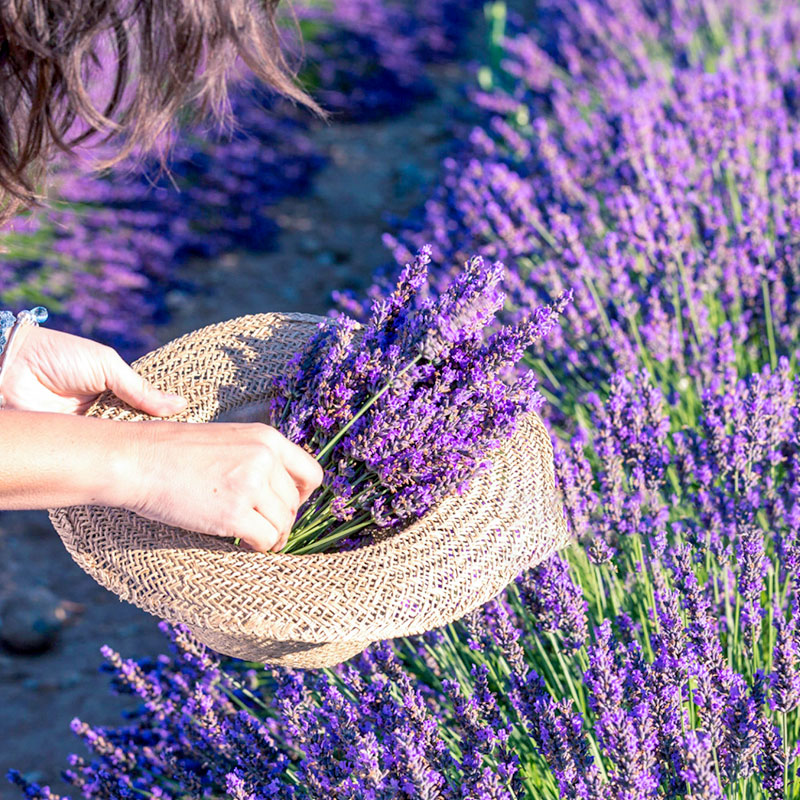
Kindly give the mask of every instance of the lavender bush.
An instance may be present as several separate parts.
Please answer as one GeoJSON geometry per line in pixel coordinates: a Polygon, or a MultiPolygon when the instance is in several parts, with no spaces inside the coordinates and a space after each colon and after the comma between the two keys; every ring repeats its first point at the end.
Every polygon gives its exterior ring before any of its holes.
{"type": "Polygon", "coordinates": [[[333,2],[306,3],[297,7],[307,60],[300,77],[321,103],[339,119],[368,120],[406,111],[418,100],[433,97],[433,87],[426,73],[426,64],[458,56],[473,16],[481,11],[483,0],[423,0],[419,2],[404,0],[337,0],[333,2]]]}
{"type": "MultiPolygon", "coordinates": [[[[570,392],[561,391],[556,374],[545,387],[558,405],[594,386],[607,387],[610,372],[643,366],[654,371],[670,394],[685,376],[699,395],[721,365],[725,348],[734,346],[737,369],[753,371],[767,360],[774,368],[777,351],[790,352],[797,339],[797,285],[796,274],[798,121],[796,111],[798,13],[787,3],[770,10],[751,3],[740,9],[714,3],[721,20],[729,18],[730,35],[723,49],[712,49],[703,3],[684,8],[667,3],[650,12],[637,3],[625,4],[625,13],[604,3],[543,4],[555,17],[539,45],[536,31],[504,39],[503,69],[483,80],[488,89],[474,91],[473,99],[486,110],[486,124],[473,130],[459,157],[446,160],[443,183],[410,228],[385,240],[401,262],[421,241],[431,241],[435,264],[452,264],[474,252],[508,264],[508,314],[536,305],[570,285],[576,294],[557,349],[564,357],[548,360],[570,384],[570,392]],[[628,49],[650,53],[685,27],[671,59],[630,63],[628,49]]],[[[360,305],[340,296],[342,307],[358,317],[360,305]]],[[[383,283],[376,284],[372,296],[386,292],[383,283]]]]}
{"type": "MultiPolygon", "coordinates": [[[[500,55],[482,73],[472,101],[485,111],[485,122],[446,165],[441,188],[406,229],[386,240],[401,263],[423,241],[431,241],[443,287],[450,279],[448,267],[473,252],[506,262],[506,322],[571,288],[575,296],[560,325],[527,356],[542,378],[556,451],[556,469],[574,539],[570,548],[525,573],[498,599],[457,624],[412,640],[383,643],[336,670],[297,673],[233,661],[219,662],[182,630],[173,631],[174,655],[141,664],[105,651],[116,688],[142,697],[142,708],[125,728],[97,729],[76,721],[74,727],[95,753],[92,763],[74,758],[69,779],[87,797],[378,798],[797,798],[800,685],[797,620],[800,512],[800,379],[796,376],[800,141],[798,123],[800,12],[794,3],[545,1],[537,5],[537,25],[494,41],[500,55]]],[[[28,784],[29,797],[48,796],[28,784]]],[[[342,298],[353,315],[360,305],[342,298]]],[[[385,280],[371,294],[385,296],[385,280]]]]}
{"type": "MultiPolygon", "coordinates": [[[[666,402],[646,373],[613,375],[608,399],[588,399],[589,424],[558,449],[557,468],[578,545],[522,575],[503,596],[457,624],[416,639],[377,645],[349,664],[327,671],[272,670],[236,661],[223,664],[182,629],[172,631],[176,655],[138,663],[105,650],[118,690],[137,693],[144,703],[127,727],[97,730],[77,720],[72,727],[97,755],[91,765],[75,757],[66,776],[87,797],[127,797],[144,793],[159,797],[506,798],[795,797],[800,667],[797,650],[797,518],[800,490],[798,381],[783,358],[779,366],[738,382],[729,397],[709,395],[702,403],[696,427],[671,429],[666,402]],[[736,422],[745,412],[755,421],[745,436],[736,422]]],[[[48,796],[29,785],[30,797],[48,796]]]]}

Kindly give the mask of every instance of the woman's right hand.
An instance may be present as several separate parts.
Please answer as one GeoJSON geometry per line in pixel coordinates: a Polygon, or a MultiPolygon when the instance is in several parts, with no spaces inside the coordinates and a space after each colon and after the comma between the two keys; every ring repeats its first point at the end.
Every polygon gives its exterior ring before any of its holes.
{"type": "Polygon", "coordinates": [[[145,421],[117,424],[140,428],[131,431],[135,464],[129,473],[137,476],[116,504],[148,518],[185,529],[225,537],[237,537],[258,552],[279,551],[284,547],[299,507],[321,483],[324,472],[314,458],[270,426],[260,423],[185,423],[165,421],[145,421]]]}

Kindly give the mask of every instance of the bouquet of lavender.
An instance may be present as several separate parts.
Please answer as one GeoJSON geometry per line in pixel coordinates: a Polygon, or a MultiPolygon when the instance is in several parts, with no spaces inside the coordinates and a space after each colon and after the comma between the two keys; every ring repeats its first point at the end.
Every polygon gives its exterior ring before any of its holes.
{"type": "Polygon", "coordinates": [[[448,493],[463,491],[474,474],[490,465],[489,454],[514,432],[517,418],[538,408],[542,401],[532,372],[508,379],[527,347],[549,331],[568,299],[565,293],[553,306],[540,306],[511,326],[491,326],[506,297],[498,288],[505,270],[500,262],[489,265],[479,256],[469,260],[464,269],[436,299],[425,298],[430,249],[424,246],[404,269],[391,295],[375,302],[364,328],[346,316],[320,325],[317,333],[274,382],[269,422],[296,443],[313,453],[326,471],[323,484],[301,510],[284,552],[299,553],[319,552],[338,542],[358,543],[358,534],[368,528],[396,529],[420,517],[448,493]]]}

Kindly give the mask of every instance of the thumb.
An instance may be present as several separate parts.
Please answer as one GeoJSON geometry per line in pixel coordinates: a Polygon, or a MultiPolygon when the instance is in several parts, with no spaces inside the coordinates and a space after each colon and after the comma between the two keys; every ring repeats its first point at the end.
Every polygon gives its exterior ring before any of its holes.
{"type": "Polygon", "coordinates": [[[187,400],[179,395],[166,392],[158,389],[137,373],[114,350],[114,357],[106,372],[106,382],[107,388],[114,392],[118,397],[133,407],[154,416],[170,416],[183,410],[186,406],[187,400]]]}

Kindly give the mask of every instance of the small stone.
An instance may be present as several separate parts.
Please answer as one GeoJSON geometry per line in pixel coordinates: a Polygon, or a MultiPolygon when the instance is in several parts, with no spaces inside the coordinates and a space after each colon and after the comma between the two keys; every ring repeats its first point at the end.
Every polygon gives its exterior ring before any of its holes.
{"type": "Polygon", "coordinates": [[[0,604],[0,640],[11,652],[26,653],[42,652],[53,646],[64,621],[67,616],[58,598],[48,589],[43,586],[23,589],[17,589],[5,596],[0,604]]]}

